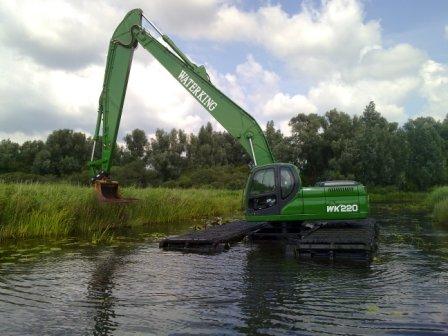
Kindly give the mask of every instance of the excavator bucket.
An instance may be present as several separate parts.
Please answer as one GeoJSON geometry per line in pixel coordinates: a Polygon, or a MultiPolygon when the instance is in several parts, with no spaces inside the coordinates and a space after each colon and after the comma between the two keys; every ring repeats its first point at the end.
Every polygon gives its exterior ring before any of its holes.
{"type": "Polygon", "coordinates": [[[130,203],[138,200],[135,198],[124,198],[120,196],[119,190],[119,186],[118,182],[114,181],[106,180],[95,180],[94,183],[94,187],[98,200],[102,203],[130,203]]]}

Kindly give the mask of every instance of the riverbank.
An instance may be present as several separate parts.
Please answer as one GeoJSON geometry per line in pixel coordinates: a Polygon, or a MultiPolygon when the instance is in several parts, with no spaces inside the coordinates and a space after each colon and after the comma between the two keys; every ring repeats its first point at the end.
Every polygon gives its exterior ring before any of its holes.
{"type": "Polygon", "coordinates": [[[170,189],[158,188],[150,189],[122,188],[122,194],[127,197],[135,197],[140,201],[124,206],[116,205],[99,204],[96,200],[91,187],[74,186],[66,184],[10,184],[0,183],[0,240],[39,237],[52,237],[85,236],[97,240],[117,228],[157,224],[172,223],[183,221],[197,221],[214,217],[228,217],[241,216],[241,195],[239,191],[195,189],[170,189]]]}
{"type": "MultiPolygon", "coordinates": [[[[0,183],[0,240],[32,238],[82,236],[93,241],[99,241],[110,238],[117,229],[129,227],[142,227],[150,225],[163,225],[170,224],[177,225],[181,222],[197,223],[201,226],[206,221],[214,217],[239,218],[243,216],[241,209],[242,197],[241,191],[237,191],[210,189],[126,188],[121,189],[123,196],[139,198],[139,201],[125,206],[121,205],[99,204],[95,198],[91,187],[77,186],[66,184],[16,184],[0,183]]],[[[411,212],[430,212],[431,208],[426,200],[429,194],[421,192],[401,192],[394,190],[376,188],[369,191],[371,205],[394,208],[399,207],[411,212]]]]}

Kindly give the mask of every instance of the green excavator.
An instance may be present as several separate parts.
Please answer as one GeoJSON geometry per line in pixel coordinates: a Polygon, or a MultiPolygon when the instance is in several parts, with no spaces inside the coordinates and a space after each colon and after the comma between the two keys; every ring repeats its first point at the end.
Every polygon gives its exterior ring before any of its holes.
{"type": "Polygon", "coordinates": [[[101,202],[124,203],[132,200],[120,197],[117,181],[112,181],[110,175],[111,163],[118,132],[134,50],[140,45],[145,49],[227,130],[241,145],[251,158],[253,165],[244,193],[245,214],[248,221],[260,221],[289,223],[320,220],[350,220],[367,218],[369,211],[369,201],[365,186],[353,181],[331,181],[321,182],[312,187],[304,187],[301,182],[299,169],[292,164],[276,162],[263,131],[254,118],[213,85],[204,66],[192,63],[167,35],[163,34],[151,21],[144,17],[141,9],[134,9],[129,12],[115,30],[110,42],[102,92],[100,99],[91,160],[89,164],[92,181],[101,202]],[[95,159],[95,147],[100,138],[101,125],[101,158],[95,159]],[[160,35],[163,43],[153,35],[160,35]]]}

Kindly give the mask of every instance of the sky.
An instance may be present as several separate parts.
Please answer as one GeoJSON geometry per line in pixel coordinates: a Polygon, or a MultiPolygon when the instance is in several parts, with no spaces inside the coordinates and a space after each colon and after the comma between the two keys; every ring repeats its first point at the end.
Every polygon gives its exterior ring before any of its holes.
{"type": "MultiPolygon", "coordinates": [[[[215,85],[257,119],[263,127],[271,119],[285,134],[289,132],[288,121],[298,113],[323,113],[334,108],[353,115],[360,114],[369,101],[374,100],[378,110],[389,120],[403,124],[410,118],[428,115],[442,121],[448,111],[448,0],[340,0],[324,1],[162,0],[95,0],[2,0],[0,5],[0,138],[21,142],[30,139],[44,139],[54,129],[69,128],[91,135],[94,130],[109,40],[115,28],[129,9],[139,8],[197,64],[205,65],[215,85]]],[[[181,128],[189,132],[195,132],[209,120],[219,129],[218,125],[202,107],[153,57],[140,47],[135,51],[118,139],[138,127],[151,136],[157,128],[181,128]]]]}

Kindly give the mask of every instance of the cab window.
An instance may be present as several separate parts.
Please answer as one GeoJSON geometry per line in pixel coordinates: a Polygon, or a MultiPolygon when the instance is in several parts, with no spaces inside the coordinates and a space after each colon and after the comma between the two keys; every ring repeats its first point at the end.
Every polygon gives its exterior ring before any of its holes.
{"type": "Polygon", "coordinates": [[[270,192],[275,190],[275,173],[274,168],[269,168],[267,169],[260,170],[255,173],[251,184],[250,193],[251,196],[254,196],[270,192]]]}
{"type": "Polygon", "coordinates": [[[281,195],[283,199],[288,197],[291,193],[294,187],[294,176],[290,168],[285,167],[281,167],[280,172],[281,193],[281,195]]]}

